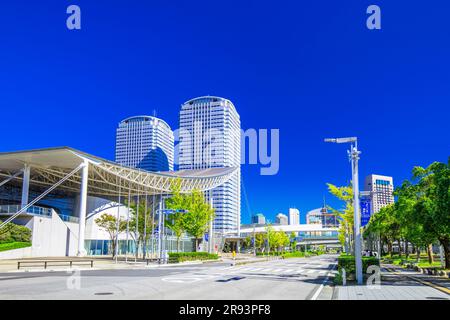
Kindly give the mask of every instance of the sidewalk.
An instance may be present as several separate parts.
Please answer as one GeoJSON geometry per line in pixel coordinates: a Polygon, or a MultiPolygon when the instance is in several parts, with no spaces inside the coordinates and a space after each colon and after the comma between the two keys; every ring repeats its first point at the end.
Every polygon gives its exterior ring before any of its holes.
{"type": "Polygon", "coordinates": [[[50,257],[18,259],[4,260],[0,260],[0,273],[19,272],[41,272],[64,271],[71,270],[67,264],[57,265],[49,263],[49,266],[45,270],[43,265],[36,267],[24,265],[18,271],[17,266],[17,261],[49,260],[47,261],[56,260],[90,260],[94,260],[94,267],[92,268],[87,265],[79,265],[74,263],[73,268],[80,270],[90,270],[141,269],[148,269],[180,266],[187,265],[200,265],[208,263],[227,263],[237,265],[250,263],[267,261],[267,258],[263,258],[251,256],[238,256],[235,260],[225,257],[218,260],[193,261],[173,264],[159,264],[155,262],[152,262],[148,264],[143,260],[135,262],[133,258],[129,258],[127,263],[122,256],[117,263],[109,257],[87,257],[83,258],[71,257],[50,257]]]}
{"type": "Polygon", "coordinates": [[[364,285],[360,286],[354,284],[350,284],[346,286],[336,286],[334,292],[333,299],[342,300],[450,300],[450,281],[444,278],[426,275],[413,271],[406,270],[388,265],[382,268],[381,285],[378,287],[364,285]]]}

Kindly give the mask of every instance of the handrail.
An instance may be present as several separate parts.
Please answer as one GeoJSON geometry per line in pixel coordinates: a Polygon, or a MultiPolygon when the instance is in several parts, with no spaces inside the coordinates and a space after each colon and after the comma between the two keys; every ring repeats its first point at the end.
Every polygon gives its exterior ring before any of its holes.
{"type": "Polygon", "coordinates": [[[82,169],[86,165],[83,163],[76,168],[56,183],[39,196],[25,206],[20,210],[7,219],[2,223],[0,225],[0,230],[19,215],[24,212],[26,212],[27,209],[32,206],[39,201],[56,188],[67,180],[77,172],[82,169]]]}

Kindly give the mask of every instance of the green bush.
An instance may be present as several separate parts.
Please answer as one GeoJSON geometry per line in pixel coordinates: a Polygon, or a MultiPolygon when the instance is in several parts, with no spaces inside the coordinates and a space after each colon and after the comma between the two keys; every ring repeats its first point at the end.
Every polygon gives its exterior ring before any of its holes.
{"type": "Polygon", "coordinates": [[[188,261],[207,260],[215,260],[219,259],[217,254],[212,254],[205,252],[180,252],[178,253],[169,253],[169,263],[176,263],[188,261]]]}
{"type": "Polygon", "coordinates": [[[8,243],[4,243],[0,244],[0,252],[2,251],[6,251],[16,249],[23,248],[31,246],[31,243],[29,242],[10,242],[8,243]]]}
{"type": "Polygon", "coordinates": [[[13,223],[9,223],[6,227],[0,231],[0,243],[23,242],[30,242],[31,240],[31,230],[25,226],[17,225],[13,223]]]}
{"type": "Polygon", "coordinates": [[[282,257],[285,258],[294,258],[305,257],[305,253],[304,252],[296,251],[297,252],[292,252],[283,254],[282,257]]]}
{"type": "Polygon", "coordinates": [[[272,251],[270,253],[264,252],[257,252],[256,255],[259,256],[279,256],[283,254],[282,252],[272,251]]]}
{"type": "MultiPolygon", "coordinates": [[[[338,259],[338,270],[340,275],[342,275],[342,270],[344,267],[346,274],[346,279],[349,280],[354,279],[356,275],[355,258],[354,256],[350,255],[341,255],[338,259]]],[[[380,266],[378,258],[374,257],[362,257],[363,270],[363,274],[366,273],[368,267],[372,265],[380,266]]]]}

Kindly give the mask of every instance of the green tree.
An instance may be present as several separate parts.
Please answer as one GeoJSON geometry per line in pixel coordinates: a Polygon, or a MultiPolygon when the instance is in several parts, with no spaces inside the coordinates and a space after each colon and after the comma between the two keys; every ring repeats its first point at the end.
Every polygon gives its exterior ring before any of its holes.
{"type": "Polygon", "coordinates": [[[186,208],[187,212],[183,219],[184,223],[183,224],[186,231],[188,233],[195,238],[196,251],[197,250],[199,242],[208,229],[210,221],[214,218],[214,209],[205,199],[203,193],[195,189],[192,193],[186,196],[186,208]]]}
{"type": "Polygon", "coordinates": [[[445,264],[446,268],[450,268],[450,156],[447,163],[434,162],[426,168],[416,167],[412,170],[414,178],[418,179],[418,184],[420,191],[420,197],[416,205],[416,209],[420,214],[417,219],[423,224],[425,230],[435,236],[443,247],[445,255],[445,264]]]}
{"type": "MultiPolygon", "coordinates": [[[[128,225],[129,232],[133,239],[135,243],[136,250],[135,254],[138,258],[139,249],[141,244],[147,244],[153,232],[155,226],[154,223],[155,223],[152,214],[152,207],[153,203],[149,202],[146,203],[144,197],[140,197],[139,202],[133,200],[129,205],[130,211],[130,215],[128,225]]],[[[143,258],[145,258],[147,253],[146,252],[147,246],[145,245],[143,247],[143,258]]]]}
{"type": "MultiPolygon", "coordinates": [[[[189,197],[185,195],[181,194],[181,180],[177,178],[177,181],[172,185],[171,189],[172,197],[165,199],[165,205],[167,209],[174,210],[187,210],[189,197]]],[[[174,233],[177,239],[177,252],[179,252],[180,244],[180,237],[184,234],[186,227],[185,228],[186,220],[186,213],[184,212],[175,211],[175,212],[171,214],[165,222],[168,228],[170,228],[174,233]]]]}
{"type": "Polygon", "coordinates": [[[290,243],[291,247],[291,251],[294,252],[296,248],[296,243],[295,238],[296,240],[296,236],[295,232],[291,232],[289,236],[290,243]]]}
{"type": "MultiPolygon", "coordinates": [[[[353,225],[354,221],[353,214],[353,191],[352,186],[344,186],[338,187],[330,183],[327,183],[328,189],[331,194],[340,200],[344,202],[344,207],[339,210],[334,209],[330,207],[327,208],[339,218],[339,227],[338,231],[339,233],[338,238],[342,246],[346,247],[346,234],[349,240],[353,234],[353,225]]],[[[347,243],[350,247],[351,247],[351,243],[347,243]]],[[[347,248],[348,250],[351,248],[347,248]]]]}
{"type": "Polygon", "coordinates": [[[110,240],[110,249],[112,253],[112,257],[115,258],[116,248],[116,240],[119,234],[126,230],[126,221],[119,219],[119,224],[115,216],[105,213],[95,220],[95,223],[102,229],[108,233],[110,240]]]}

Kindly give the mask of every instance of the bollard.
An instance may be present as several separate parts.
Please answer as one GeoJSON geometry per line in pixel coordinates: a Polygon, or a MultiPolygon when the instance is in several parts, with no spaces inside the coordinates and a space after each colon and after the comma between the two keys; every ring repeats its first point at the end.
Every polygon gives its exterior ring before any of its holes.
{"type": "Polygon", "coordinates": [[[342,268],[342,282],[343,286],[346,286],[346,273],[345,268],[342,268]]]}

